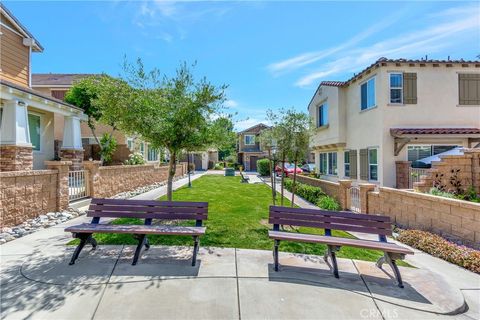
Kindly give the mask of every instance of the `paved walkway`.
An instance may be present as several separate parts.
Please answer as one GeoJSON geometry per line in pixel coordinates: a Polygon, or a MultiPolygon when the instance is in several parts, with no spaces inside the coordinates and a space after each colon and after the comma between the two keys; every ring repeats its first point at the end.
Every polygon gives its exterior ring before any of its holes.
{"type": "Polygon", "coordinates": [[[474,274],[424,254],[416,254],[411,262],[419,268],[401,268],[407,286],[403,290],[394,286],[387,273],[375,268],[373,263],[339,258],[340,280],[331,275],[328,265],[318,256],[280,253],[281,270],[277,273],[272,270],[272,251],[201,247],[197,267],[190,267],[191,247],[174,247],[154,246],[144,253],[138,265],[131,266],[134,246],[101,246],[95,251],[84,250],[75,266],[69,266],[68,261],[74,248],[64,245],[72,239],[62,231],[66,226],[83,222],[81,217],[63,224],[28,235],[0,246],[1,268],[1,316],[5,319],[183,319],[191,318],[212,319],[391,319],[480,319],[480,276],[474,274]],[[463,313],[466,301],[469,309],[463,313]]]}

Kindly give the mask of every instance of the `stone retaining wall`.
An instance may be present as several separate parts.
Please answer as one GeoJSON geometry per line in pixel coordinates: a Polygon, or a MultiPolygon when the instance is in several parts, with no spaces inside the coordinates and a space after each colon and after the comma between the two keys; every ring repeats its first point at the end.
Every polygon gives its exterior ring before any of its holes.
{"type": "Polygon", "coordinates": [[[365,204],[362,203],[362,211],[366,213],[389,215],[394,223],[401,227],[431,231],[453,240],[459,240],[465,244],[476,248],[480,248],[480,203],[474,203],[460,200],[441,197],[405,190],[401,190],[390,188],[380,187],[378,192],[372,191],[367,191],[366,200],[365,204]]]}
{"type": "Polygon", "coordinates": [[[26,220],[51,211],[56,211],[57,203],[57,188],[58,172],[55,170],[30,170],[28,171],[22,171],[0,172],[0,227],[11,226],[21,224],[26,220]]]}

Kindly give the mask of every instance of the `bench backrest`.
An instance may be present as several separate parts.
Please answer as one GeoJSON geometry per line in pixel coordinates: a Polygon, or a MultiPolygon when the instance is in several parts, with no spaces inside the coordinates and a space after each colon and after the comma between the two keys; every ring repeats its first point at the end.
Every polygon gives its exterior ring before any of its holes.
{"type": "Polygon", "coordinates": [[[270,206],[269,223],[274,225],[274,230],[278,230],[280,225],[286,225],[307,227],[320,228],[327,230],[326,234],[329,235],[331,230],[337,230],[359,232],[374,234],[382,236],[390,236],[392,232],[390,220],[388,216],[361,214],[346,212],[331,211],[312,209],[294,208],[275,206],[270,206]]]}
{"type": "Polygon", "coordinates": [[[116,218],[129,218],[152,219],[179,220],[196,220],[198,225],[203,220],[207,220],[208,216],[208,202],[187,202],[144,200],[103,199],[93,198],[86,216],[97,218],[105,217],[116,218]]]}

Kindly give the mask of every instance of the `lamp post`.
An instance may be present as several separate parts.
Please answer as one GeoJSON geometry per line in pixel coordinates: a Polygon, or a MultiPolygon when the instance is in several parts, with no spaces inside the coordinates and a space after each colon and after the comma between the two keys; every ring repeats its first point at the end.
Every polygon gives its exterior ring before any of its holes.
{"type": "Polygon", "coordinates": [[[276,160],[277,149],[276,145],[273,140],[271,150],[272,154],[271,163],[272,161],[271,170],[271,177],[272,193],[273,205],[277,204],[276,203],[276,176],[275,172],[276,160]]]}

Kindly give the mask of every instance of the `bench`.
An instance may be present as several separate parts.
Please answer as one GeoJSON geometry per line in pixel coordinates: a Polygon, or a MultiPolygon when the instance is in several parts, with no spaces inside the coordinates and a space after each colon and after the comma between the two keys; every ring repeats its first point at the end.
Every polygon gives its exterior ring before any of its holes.
{"type": "Polygon", "coordinates": [[[208,218],[208,203],[204,202],[164,202],[152,200],[145,201],[141,200],[105,199],[101,199],[93,198],[87,212],[87,217],[93,217],[91,222],[73,226],[66,228],[64,232],[71,232],[74,238],[80,238],[80,243],[76,248],[69,264],[74,264],[84,246],[88,243],[92,245],[94,251],[98,245],[92,235],[94,233],[118,233],[131,234],[139,241],[133,259],[132,266],[136,264],[144,245],[147,251],[150,247],[147,236],[152,234],[161,235],[176,235],[193,236],[194,244],[192,263],[194,267],[196,263],[196,257],[199,246],[199,237],[205,233],[206,228],[202,226],[202,222],[208,218]],[[144,219],[144,225],[118,224],[100,224],[100,218],[135,218],[144,219]],[[162,224],[158,225],[152,225],[152,219],[167,220],[196,220],[195,226],[178,226],[162,224]]]}
{"type": "Polygon", "coordinates": [[[249,181],[249,177],[244,175],[241,169],[239,170],[241,177],[241,183],[248,183],[249,181]]]}
{"type": "Polygon", "coordinates": [[[384,255],[375,263],[380,269],[385,262],[389,264],[393,271],[396,279],[397,285],[403,289],[403,282],[395,260],[404,259],[406,254],[413,254],[412,250],[387,241],[387,236],[392,235],[390,218],[386,216],[376,215],[358,214],[347,212],[325,211],[323,210],[270,206],[269,215],[269,223],[273,225],[273,230],[269,230],[269,238],[274,239],[274,267],[277,272],[279,267],[278,256],[278,249],[280,241],[285,241],[302,242],[323,244],[327,245],[327,250],[324,256],[325,263],[330,257],[334,276],[339,279],[338,270],[335,253],[343,246],[357,247],[359,248],[379,250],[384,252],[384,255]],[[355,239],[332,236],[332,230],[359,232],[378,235],[379,241],[371,240],[355,239]],[[284,231],[280,231],[280,227],[285,225],[290,226],[320,228],[325,230],[324,235],[318,235],[284,231]]]}

